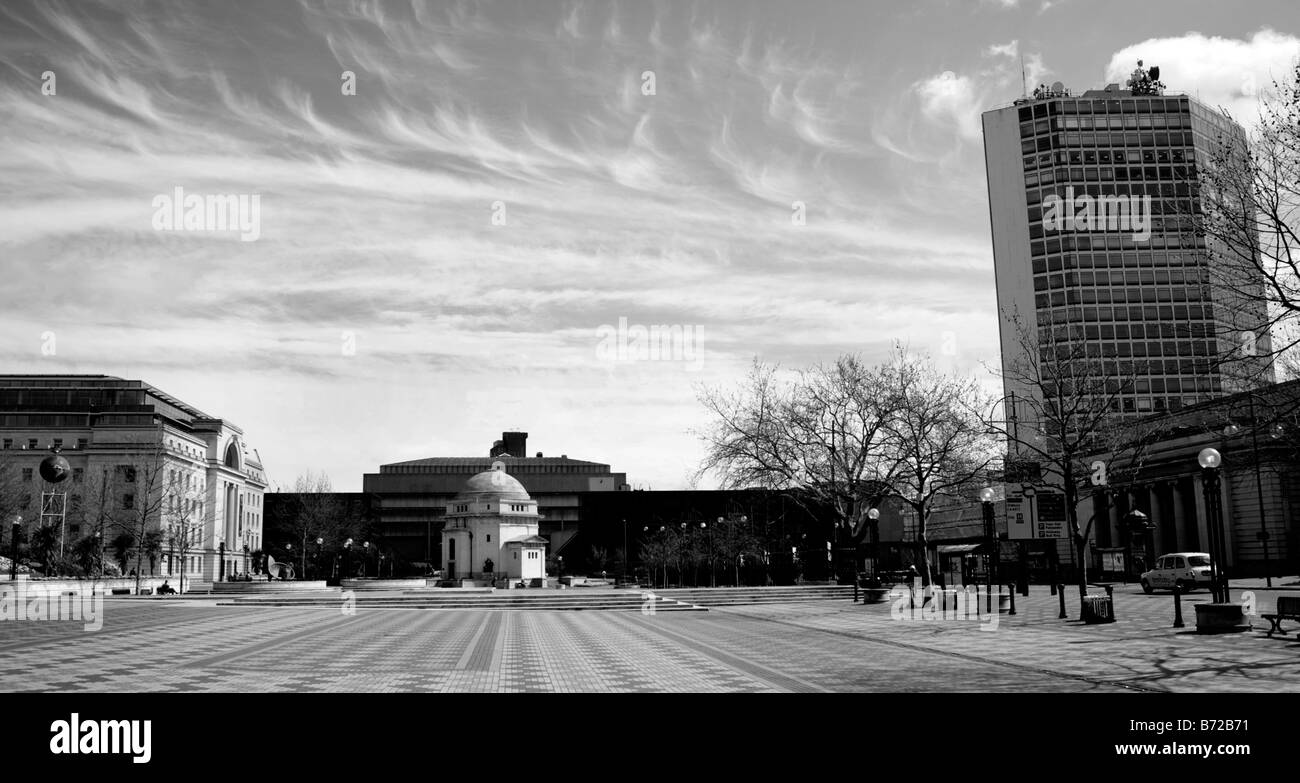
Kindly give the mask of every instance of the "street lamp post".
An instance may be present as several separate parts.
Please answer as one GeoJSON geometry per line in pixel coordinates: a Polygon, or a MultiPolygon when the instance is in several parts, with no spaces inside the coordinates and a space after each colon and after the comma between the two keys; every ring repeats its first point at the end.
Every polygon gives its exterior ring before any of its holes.
{"type": "Polygon", "coordinates": [[[665,590],[668,586],[667,571],[668,555],[666,543],[669,539],[666,526],[660,525],[659,532],[663,534],[660,538],[660,544],[665,546],[662,551],[663,566],[662,567],[663,581],[662,583],[665,590]]]}
{"type": "Polygon", "coordinates": [[[10,581],[16,581],[17,566],[19,551],[19,540],[21,531],[22,517],[18,514],[12,523],[11,560],[11,566],[10,581]]]}
{"type": "Polygon", "coordinates": [[[708,538],[709,546],[710,581],[711,587],[716,587],[716,583],[714,563],[713,544],[713,531],[707,529],[707,523],[701,522],[700,527],[705,530],[708,538]]]}
{"type": "Polygon", "coordinates": [[[1198,463],[1202,469],[1202,477],[1204,500],[1207,512],[1207,524],[1211,553],[1211,574],[1214,602],[1225,604],[1228,600],[1228,583],[1224,572],[1225,544],[1223,536],[1223,528],[1220,489],[1221,454],[1214,448],[1205,448],[1198,453],[1198,463]]]}
{"type": "Polygon", "coordinates": [[[867,515],[871,523],[872,549],[872,577],[878,577],[879,537],[879,524],[880,512],[878,508],[872,507],[867,511],[867,515]]]}
{"type": "Polygon", "coordinates": [[[677,542],[677,552],[678,578],[679,587],[685,588],[684,568],[686,557],[686,551],[687,539],[686,535],[687,529],[687,523],[683,522],[679,524],[680,531],[677,542]]]}
{"type": "Polygon", "coordinates": [[[992,589],[998,564],[998,544],[997,540],[994,510],[994,503],[995,491],[990,487],[985,487],[980,491],[979,496],[981,502],[986,536],[990,548],[986,581],[987,611],[992,614],[992,589]]]}

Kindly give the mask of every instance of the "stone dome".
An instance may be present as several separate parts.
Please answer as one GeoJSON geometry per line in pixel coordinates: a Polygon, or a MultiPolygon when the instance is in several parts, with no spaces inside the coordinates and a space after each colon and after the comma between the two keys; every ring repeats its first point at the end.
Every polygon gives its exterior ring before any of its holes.
{"type": "Polygon", "coordinates": [[[507,473],[503,462],[493,462],[492,469],[476,474],[467,481],[464,489],[457,495],[456,500],[465,500],[482,501],[494,499],[507,500],[530,500],[528,493],[521,483],[507,473]]]}

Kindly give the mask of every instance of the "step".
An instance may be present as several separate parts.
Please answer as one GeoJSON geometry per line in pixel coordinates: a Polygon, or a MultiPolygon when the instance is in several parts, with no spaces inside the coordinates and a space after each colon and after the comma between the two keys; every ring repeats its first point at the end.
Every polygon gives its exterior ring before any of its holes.
{"type": "MultiPolygon", "coordinates": [[[[367,595],[355,594],[350,597],[353,606],[375,608],[464,609],[545,609],[572,610],[641,609],[646,603],[645,597],[637,594],[594,594],[570,596],[560,594],[523,596],[503,592],[495,594],[468,594],[456,596],[367,595]]],[[[327,597],[318,595],[249,595],[245,596],[232,596],[231,600],[220,604],[228,606],[273,606],[311,608],[322,607],[335,608],[340,605],[340,596],[327,597]]],[[[696,608],[688,602],[657,596],[655,602],[656,609],[696,608]]]]}

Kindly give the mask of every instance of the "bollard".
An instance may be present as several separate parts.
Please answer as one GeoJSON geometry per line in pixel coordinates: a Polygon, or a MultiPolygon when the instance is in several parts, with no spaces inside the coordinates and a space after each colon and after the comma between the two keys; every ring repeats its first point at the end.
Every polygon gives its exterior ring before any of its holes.
{"type": "Polygon", "coordinates": [[[1057,586],[1055,582],[1050,585],[1050,595],[1056,596],[1057,592],[1057,586]]]}
{"type": "Polygon", "coordinates": [[[1058,619],[1069,619],[1066,610],[1064,586],[1063,584],[1059,584],[1055,585],[1057,594],[1059,598],[1060,610],[1058,619]]]}
{"type": "Polygon", "coordinates": [[[1173,627],[1177,628],[1181,628],[1185,627],[1182,614],[1181,601],[1181,592],[1176,584],[1173,589],[1175,614],[1173,627]]]}
{"type": "Polygon", "coordinates": [[[1010,591],[1010,600],[1009,615],[1016,615],[1015,599],[1015,595],[1016,591],[1013,585],[1010,591]]]}
{"type": "Polygon", "coordinates": [[[1116,618],[1113,597],[1113,586],[1109,584],[1105,585],[1105,589],[1110,606],[1111,616],[1113,622],[1116,618]]]}

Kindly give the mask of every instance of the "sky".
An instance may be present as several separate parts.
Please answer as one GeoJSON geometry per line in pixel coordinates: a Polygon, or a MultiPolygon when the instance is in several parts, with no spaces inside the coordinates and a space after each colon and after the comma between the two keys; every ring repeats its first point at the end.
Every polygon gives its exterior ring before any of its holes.
{"type": "Polygon", "coordinates": [[[793,371],[850,352],[882,360],[896,340],[952,371],[993,379],[998,326],[979,113],[1019,98],[1023,86],[1059,81],[1076,92],[1123,80],[1141,57],[1169,86],[1251,122],[1259,92],[1300,58],[1300,8],[1291,0],[1248,2],[979,0],[962,2],[326,2],[6,2],[0,6],[0,373],[103,373],[144,381],[242,428],[274,484],[287,489],[303,471],[325,471],[338,491],[353,491],[382,463],[432,456],[484,456],[503,430],[529,431],[529,451],[609,463],[639,489],[688,488],[703,453],[701,388],[737,385],[755,359],[793,371]],[[175,194],[243,197],[245,230],[232,230],[175,194]]]}

